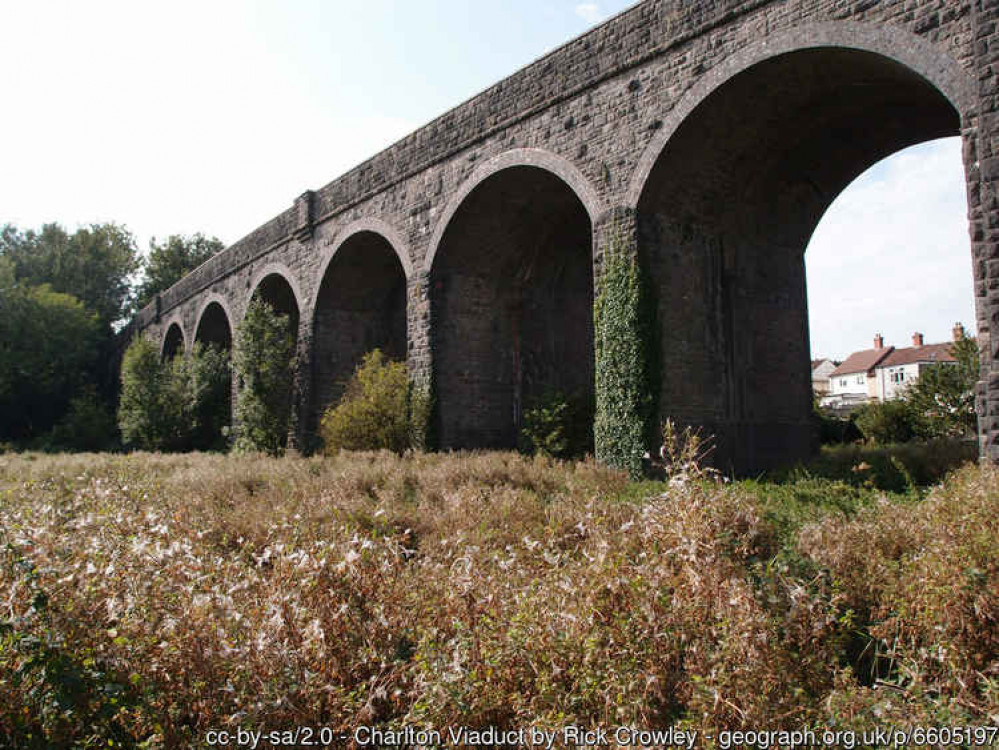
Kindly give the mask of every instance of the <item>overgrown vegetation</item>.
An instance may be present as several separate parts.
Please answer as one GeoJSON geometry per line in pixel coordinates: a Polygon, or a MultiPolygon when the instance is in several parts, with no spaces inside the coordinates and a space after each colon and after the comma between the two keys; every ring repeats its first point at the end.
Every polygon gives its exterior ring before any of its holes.
{"type": "Polygon", "coordinates": [[[117,402],[119,349],[114,336],[136,310],[137,286],[148,296],[188,269],[206,253],[222,248],[215,238],[171,236],[163,246],[152,243],[152,257],[147,267],[129,230],[115,223],[93,224],[70,232],[54,222],[35,230],[23,230],[9,224],[0,227],[0,351],[0,440],[13,448],[41,450],[106,450],[120,447],[114,418],[117,402]]]}
{"type": "Polygon", "coordinates": [[[654,404],[650,373],[654,365],[650,347],[653,338],[650,331],[651,309],[643,285],[638,260],[623,250],[615,241],[603,257],[603,273],[594,309],[595,351],[596,355],[594,436],[596,459],[610,466],[626,470],[632,478],[640,477],[643,469],[642,460],[649,446],[649,430],[654,404]]]}
{"type": "Polygon", "coordinates": [[[340,402],[327,410],[321,421],[321,434],[327,454],[343,450],[376,450],[383,449],[401,453],[412,446],[413,429],[410,412],[410,381],[405,363],[388,360],[378,348],[364,356],[355,371],[340,402]]]}
{"type": "Polygon", "coordinates": [[[226,447],[225,431],[230,417],[231,372],[228,353],[219,348],[195,343],[191,352],[177,356],[171,360],[161,361],[157,347],[147,338],[139,336],[131,343],[124,356],[122,366],[122,385],[118,416],[119,429],[127,446],[144,450],[183,451],[198,450],[220,450],[226,447]]]}
{"type": "Polygon", "coordinates": [[[698,473],[679,453],[668,482],[629,484],[623,475],[589,463],[568,464],[510,454],[343,453],[331,458],[189,455],[68,456],[10,455],[0,456],[0,602],[0,746],[86,746],[87,742],[152,748],[201,746],[208,728],[291,727],[319,723],[347,732],[360,724],[380,726],[616,727],[720,729],[990,724],[999,709],[999,563],[999,474],[992,466],[968,466],[926,495],[898,494],[811,477],[782,484],[720,483],[698,473]]]}
{"type": "Polygon", "coordinates": [[[519,442],[520,449],[529,454],[540,453],[550,457],[566,459],[582,457],[593,452],[593,414],[594,410],[592,398],[584,394],[569,396],[557,391],[547,392],[536,404],[524,410],[519,442]]]}
{"type": "Polygon", "coordinates": [[[237,451],[250,452],[260,451],[275,455],[283,453],[288,437],[291,415],[294,368],[295,341],[288,316],[276,312],[267,302],[255,297],[250,303],[242,320],[236,328],[233,363],[238,385],[238,394],[234,417],[235,442],[234,447],[237,451]]]}
{"type": "Polygon", "coordinates": [[[958,362],[933,364],[922,369],[918,379],[902,392],[898,398],[883,402],[874,401],[863,405],[852,413],[848,421],[829,418],[819,413],[818,418],[823,432],[824,442],[846,441],[854,436],[854,426],[868,442],[878,445],[955,438],[970,438],[975,436],[977,428],[977,417],[975,409],[975,391],[979,373],[979,350],[975,338],[966,337],[952,343],[950,351],[958,362]]]}

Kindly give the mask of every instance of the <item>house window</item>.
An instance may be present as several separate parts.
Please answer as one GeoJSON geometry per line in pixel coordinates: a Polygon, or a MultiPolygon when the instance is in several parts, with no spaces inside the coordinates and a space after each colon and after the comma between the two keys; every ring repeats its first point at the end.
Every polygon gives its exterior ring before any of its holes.
{"type": "Polygon", "coordinates": [[[842,387],[846,387],[847,385],[847,379],[843,378],[844,379],[840,379],[840,386],[842,387]]]}
{"type": "Polygon", "coordinates": [[[864,383],[864,377],[863,375],[859,375],[856,379],[856,383],[859,385],[863,385],[864,383]]]}

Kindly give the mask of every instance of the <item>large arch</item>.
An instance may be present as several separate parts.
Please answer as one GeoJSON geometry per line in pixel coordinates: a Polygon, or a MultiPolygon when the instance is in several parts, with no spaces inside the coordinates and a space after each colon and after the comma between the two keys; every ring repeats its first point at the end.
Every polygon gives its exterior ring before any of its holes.
{"type": "Polygon", "coordinates": [[[535,167],[554,174],[573,191],[586,210],[591,224],[595,226],[606,211],[606,205],[588,179],[569,161],[553,153],[538,148],[523,148],[507,151],[488,160],[475,170],[462,184],[446,205],[435,227],[423,265],[425,272],[430,273],[444,234],[455,214],[465,202],[470,193],[486,180],[504,170],[514,167],[535,167]]]}
{"type": "Polygon", "coordinates": [[[247,300],[247,306],[253,298],[258,298],[270,305],[276,312],[289,318],[291,334],[297,341],[302,304],[302,297],[294,274],[284,265],[277,263],[270,263],[259,270],[254,276],[250,286],[250,294],[247,300]]]}
{"type": "Polygon", "coordinates": [[[161,350],[161,361],[171,360],[178,355],[184,355],[187,349],[186,340],[181,322],[179,318],[175,318],[168,324],[166,332],[164,335],[161,350]]]}
{"type": "Polygon", "coordinates": [[[206,345],[214,345],[228,351],[232,349],[233,334],[232,317],[225,298],[217,294],[210,294],[202,303],[197,316],[196,331],[194,341],[206,345]]]}
{"type": "Polygon", "coordinates": [[[314,430],[324,410],[339,400],[350,377],[365,354],[377,347],[391,359],[404,360],[407,352],[406,319],[407,280],[412,271],[409,255],[398,234],[384,223],[376,220],[363,220],[352,224],[342,231],[322,266],[312,307],[312,390],[313,408],[309,428],[314,430]]]}
{"type": "Polygon", "coordinates": [[[962,120],[971,111],[973,96],[962,68],[925,42],[908,34],[854,24],[826,24],[772,38],[735,56],[696,85],[677,106],[639,165],[628,198],[637,209],[639,253],[656,301],[660,379],[659,415],[702,427],[717,437],[716,462],[739,472],[754,471],[808,456],[813,446],[804,250],[821,216],[843,188],[875,162],[909,145],[960,132],[962,120]]]}
{"type": "Polygon", "coordinates": [[[525,409],[557,392],[576,404],[582,416],[581,439],[584,444],[592,440],[593,357],[593,224],[603,211],[595,193],[578,172],[543,152],[525,149],[497,158],[476,172],[445,212],[428,253],[436,414],[434,424],[437,441],[442,448],[511,448],[516,445],[525,409]]]}
{"type": "Polygon", "coordinates": [[[224,448],[227,442],[226,428],[232,426],[232,411],[234,388],[231,376],[231,355],[233,344],[233,335],[232,318],[225,298],[213,292],[203,302],[198,313],[194,343],[219,350],[226,355],[228,378],[225,386],[212,380],[213,388],[210,394],[206,393],[209,403],[203,405],[204,410],[199,419],[198,431],[194,438],[195,448],[204,450],[224,448]]]}

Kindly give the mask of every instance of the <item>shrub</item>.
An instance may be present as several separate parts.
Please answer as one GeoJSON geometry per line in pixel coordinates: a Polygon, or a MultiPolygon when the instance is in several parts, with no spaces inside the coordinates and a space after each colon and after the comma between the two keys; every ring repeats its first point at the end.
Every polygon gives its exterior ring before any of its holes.
{"type": "Polygon", "coordinates": [[[163,449],[174,429],[173,418],[164,395],[165,372],[157,349],[151,340],[139,335],[129,346],[124,355],[121,370],[121,393],[118,414],[118,420],[123,440],[126,444],[149,450],[163,449]]]}
{"type": "Polygon", "coordinates": [[[419,394],[413,401],[405,363],[388,360],[378,348],[366,354],[356,369],[339,404],[327,410],[322,419],[321,432],[327,452],[343,450],[372,450],[387,449],[400,454],[413,445],[414,440],[410,410],[411,404],[416,403],[417,409],[423,409],[419,394]]]}
{"type": "Polygon", "coordinates": [[[232,382],[230,357],[227,351],[217,346],[203,346],[196,342],[189,357],[175,359],[175,365],[181,369],[190,411],[186,421],[190,431],[190,446],[196,450],[224,450],[227,440],[226,434],[231,415],[231,396],[232,382]]]}
{"type": "Polygon", "coordinates": [[[580,457],[592,450],[593,440],[592,428],[593,410],[592,400],[581,394],[569,399],[559,391],[551,391],[541,398],[536,405],[525,410],[521,429],[520,442],[521,449],[530,453],[538,452],[556,458],[580,457]]]}
{"type": "Polygon", "coordinates": [[[883,444],[906,442],[920,434],[919,416],[906,401],[900,399],[881,402],[871,402],[863,405],[855,413],[855,421],[857,426],[868,441],[877,444],[883,444]]]}
{"type": "Polygon", "coordinates": [[[124,356],[122,367],[122,390],[119,411],[119,425],[124,443],[146,450],[176,451],[218,449],[224,446],[223,429],[228,420],[231,380],[228,353],[218,348],[195,345],[190,353],[162,363],[155,346],[147,338],[139,337],[129,347],[124,356]]]}
{"type": "Polygon", "coordinates": [[[283,453],[289,432],[294,374],[294,341],[288,316],[280,314],[264,301],[254,298],[249,305],[246,314],[236,330],[233,364],[238,384],[238,398],[234,417],[236,438],[234,446],[239,451],[260,451],[275,455],[283,453]]]}
{"type": "Polygon", "coordinates": [[[116,440],[117,427],[114,416],[97,394],[96,390],[92,385],[84,387],[81,393],[70,400],[68,411],[47,437],[50,448],[78,451],[88,451],[95,452],[105,450],[113,446],[116,440]]]}

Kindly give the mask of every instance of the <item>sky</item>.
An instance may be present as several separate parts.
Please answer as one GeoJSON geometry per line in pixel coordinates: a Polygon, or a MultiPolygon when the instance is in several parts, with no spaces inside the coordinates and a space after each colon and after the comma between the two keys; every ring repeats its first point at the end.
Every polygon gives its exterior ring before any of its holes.
{"type": "MultiPolygon", "coordinates": [[[[0,1],[0,81],[6,104],[0,119],[0,222],[30,229],[55,220],[68,227],[112,220],[127,225],[144,251],[152,237],[203,232],[231,244],[292,204],[303,191],[320,187],[422,125],[632,3],[625,0],[507,0],[503,3],[437,0],[415,3],[402,0],[223,0],[156,3],[102,0],[0,1]]],[[[873,168],[842,194],[819,225],[806,254],[813,356],[843,357],[868,345],[877,331],[890,343],[905,346],[914,330],[923,331],[928,342],[948,339],[954,321],[973,324],[971,269],[959,143],[943,141],[912,148],[873,168]]]]}

